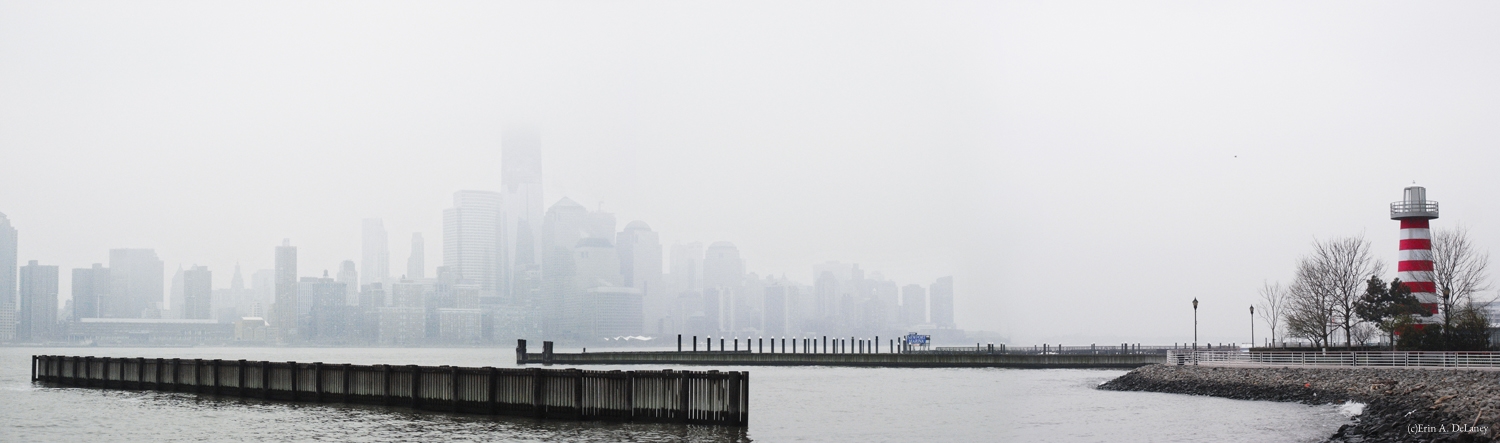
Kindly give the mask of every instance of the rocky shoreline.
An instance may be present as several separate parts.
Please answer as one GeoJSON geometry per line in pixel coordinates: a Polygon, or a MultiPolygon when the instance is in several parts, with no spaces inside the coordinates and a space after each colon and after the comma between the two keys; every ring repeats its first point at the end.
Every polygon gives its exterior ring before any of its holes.
{"type": "Polygon", "coordinates": [[[1158,392],[1210,396],[1249,400],[1263,400],[1323,404],[1355,401],[1367,404],[1361,414],[1328,439],[1332,442],[1495,442],[1500,415],[1500,371],[1373,368],[1263,368],[1151,365],[1139,368],[1099,386],[1103,390],[1158,392]]]}

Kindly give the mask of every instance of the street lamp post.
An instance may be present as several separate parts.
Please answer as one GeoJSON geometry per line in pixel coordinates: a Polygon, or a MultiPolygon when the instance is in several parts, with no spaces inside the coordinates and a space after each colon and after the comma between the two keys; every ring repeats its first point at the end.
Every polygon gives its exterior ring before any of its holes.
{"type": "Polygon", "coordinates": [[[1199,302],[1195,297],[1192,301],[1194,312],[1194,336],[1192,352],[1193,357],[1193,364],[1197,365],[1196,355],[1197,345],[1197,333],[1198,325],[1197,314],[1199,302]]]}

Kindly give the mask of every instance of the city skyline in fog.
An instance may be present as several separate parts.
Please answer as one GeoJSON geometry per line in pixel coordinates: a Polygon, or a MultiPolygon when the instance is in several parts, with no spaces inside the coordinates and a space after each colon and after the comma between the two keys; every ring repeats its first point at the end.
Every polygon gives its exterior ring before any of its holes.
{"type": "Polygon", "coordinates": [[[392,276],[404,275],[413,232],[424,235],[427,276],[442,263],[443,213],[458,190],[503,191],[500,136],[506,127],[530,127],[541,135],[544,207],[566,198],[616,215],[616,230],[641,219],[660,235],[660,244],[734,242],[750,271],[812,284],[812,268],[828,261],[856,263],[903,285],[953,276],[958,327],[1007,334],[1016,343],[1189,342],[1196,296],[1202,341],[1249,341],[1249,307],[1263,281],[1291,281],[1294,262],[1317,239],[1363,234],[1390,270],[1397,259],[1397,228],[1386,209],[1414,181],[1444,206],[1434,229],[1467,226],[1480,249],[1500,247],[1494,144],[1500,62],[1499,7],[1481,2],[1418,7],[1396,3],[1165,5],[980,3],[707,5],[654,3],[577,8],[554,4],[449,2],[285,4],[4,4],[0,10],[0,183],[0,209],[19,232],[19,265],[32,260],[62,268],[60,299],[69,298],[68,270],[109,262],[110,249],[151,248],[164,263],[168,289],[176,267],[208,266],[215,287],[226,287],[237,262],[245,275],[274,266],[274,249],[287,237],[299,248],[299,276],[337,275],[346,259],[362,264],[363,219],[382,219],[392,276]]]}

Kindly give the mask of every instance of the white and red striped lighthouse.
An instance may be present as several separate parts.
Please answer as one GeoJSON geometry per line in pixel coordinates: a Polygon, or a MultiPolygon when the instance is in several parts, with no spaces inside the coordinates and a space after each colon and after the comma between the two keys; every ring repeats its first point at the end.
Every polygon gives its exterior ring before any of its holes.
{"type": "Polygon", "coordinates": [[[1439,298],[1433,280],[1433,259],[1429,221],[1438,218],[1438,202],[1426,200],[1425,188],[1420,186],[1405,187],[1403,200],[1390,204],[1391,218],[1400,221],[1400,240],[1398,262],[1398,277],[1412,293],[1427,311],[1427,315],[1418,319],[1419,323],[1436,323],[1441,321],[1438,315],[1439,298]]]}

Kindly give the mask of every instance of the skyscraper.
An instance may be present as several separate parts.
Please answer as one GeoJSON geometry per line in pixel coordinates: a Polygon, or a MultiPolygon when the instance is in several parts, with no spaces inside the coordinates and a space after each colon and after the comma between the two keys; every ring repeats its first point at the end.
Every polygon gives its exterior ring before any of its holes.
{"type": "Polygon", "coordinates": [[[912,326],[926,323],[927,317],[927,299],[926,292],[922,286],[915,284],[910,284],[903,287],[900,322],[902,326],[912,326]]]}
{"type": "Polygon", "coordinates": [[[705,289],[705,297],[717,294],[719,311],[719,327],[725,331],[736,331],[747,325],[741,324],[739,313],[745,309],[749,301],[744,299],[745,265],[736,246],[732,242],[720,241],[711,244],[706,250],[703,262],[703,282],[705,289]]]}
{"type": "Polygon", "coordinates": [[[247,288],[239,264],[237,263],[228,288],[214,289],[212,297],[212,316],[222,322],[232,323],[248,315],[251,307],[256,302],[254,292],[247,288]]]}
{"type": "Polygon", "coordinates": [[[501,177],[503,189],[502,225],[500,229],[501,250],[498,257],[501,273],[498,277],[503,295],[512,299],[516,298],[514,283],[519,280],[515,277],[528,271],[535,271],[540,264],[539,235],[544,216],[543,207],[541,148],[540,135],[533,130],[513,128],[504,131],[501,136],[501,177]]]}
{"type": "Polygon", "coordinates": [[[702,280],[701,276],[703,256],[703,246],[701,242],[691,242],[674,244],[671,249],[670,262],[671,260],[670,277],[674,291],[679,293],[702,289],[702,280]]]}
{"type": "Polygon", "coordinates": [[[763,317],[761,328],[764,334],[774,337],[787,335],[786,321],[787,295],[787,287],[779,284],[766,287],[763,294],[763,317]]]}
{"type": "Polygon", "coordinates": [[[276,247],[275,254],[275,295],[273,317],[273,325],[277,328],[281,341],[287,341],[296,336],[298,318],[297,311],[297,248],[290,245],[289,239],[284,239],[283,245],[276,247]]]}
{"type": "Polygon", "coordinates": [[[582,239],[588,238],[589,211],[569,198],[563,198],[547,209],[540,235],[539,251],[542,265],[542,289],[535,303],[540,311],[540,322],[544,333],[560,334],[569,323],[563,306],[568,296],[576,292],[574,249],[582,239]]]}
{"type": "Polygon", "coordinates": [[[38,341],[55,338],[57,333],[58,283],[58,267],[39,265],[37,260],[31,260],[27,266],[20,268],[20,307],[16,337],[21,340],[38,341]]]}
{"type": "Polygon", "coordinates": [[[408,260],[406,278],[413,280],[425,278],[425,246],[423,237],[421,233],[417,232],[412,234],[411,247],[411,252],[408,260]]]}
{"type": "Polygon", "coordinates": [[[358,288],[361,286],[358,281],[358,273],[355,269],[355,263],[351,260],[346,260],[341,263],[340,270],[336,277],[336,282],[345,284],[346,290],[345,304],[354,305],[358,304],[359,294],[358,288]]]}
{"type": "Polygon", "coordinates": [[[467,190],[455,192],[453,207],[444,211],[443,264],[462,283],[478,285],[481,291],[496,293],[500,279],[500,248],[502,239],[500,230],[502,195],[496,192],[467,190]]]}
{"type": "Polygon", "coordinates": [[[11,303],[16,303],[18,254],[18,233],[4,213],[0,213],[0,305],[11,303]]]}
{"type": "Polygon", "coordinates": [[[954,309],[953,277],[948,276],[937,279],[930,287],[931,304],[930,309],[931,322],[940,328],[955,328],[954,309]]]}
{"type": "Polygon", "coordinates": [[[17,265],[18,261],[17,248],[17,233],[4,214],[0,214],[0,340],[9,340],[14,338],[17,332],[17,265]]]}
{"type": "Polygon", "coordinates": [[[184,269],[180,263],[172,278],[168,296],[169,302],[167,306],[170,310],[168,318],[185,319],[183,312],[186,304],[185,298],[184,277],[184,269]]]}
{"type": "Polygon", "coordinates": [[[173,307],[174,310],[179,310],[181,319],[204,320],[213,318],[211,310],[212,304],[212,274],[205,266],[195,266],[183,272],[183,307],[173,307]]]}
{"type": "Polygon", "coordinates": [[[368,284],[374,282],[385,282],[390,276],[390,260],[388,236],[381,219],[377,218],[368,218],[363,220],[363,230],[361,276],[360,284],[368,284]]]}
{"type": "Polygon", "coordinates": [[[665,333],[666,320],[670,315],[672,298],[667,297],[668,291],[663,287],[662,260],[662,248],[657,234],[643,221],[631,221],[616,237],[618,242],[617,248],[620,258],[620,272],[623,277],[624,286],[635,288],[641,293],[644,310],[644,332],[658,334],[665,333]]]}
{"type": "Polygon", "coordinates": [[[110,300],[105,301],[101,307],[103,316],[118,318],[141,318],[146,309],[160,309],[164,303],[164,263],[157,256],[153,249],[111,249],[110,254],[110,271],[111,287],[109,292],[110,300]]]}
{"type": "Polygon", "coordinates": [[[70,320],[76,321],[85,318],[101,318],[113,311],[106,305],[118,300],[110,296],[111,282],[110,270],[97,263],[90,268],[73,269],[71,290],[73,306],[73,312],[70,320]]]}
{"type": "Polygon", "coordinates": [[[710,245],[706,252],[703,262],[703,283],[705,287],[737,287],[742,284],[745,273],[745,265],[736,246],[732,243],[725,241],[719,241],[710,245]]]}

